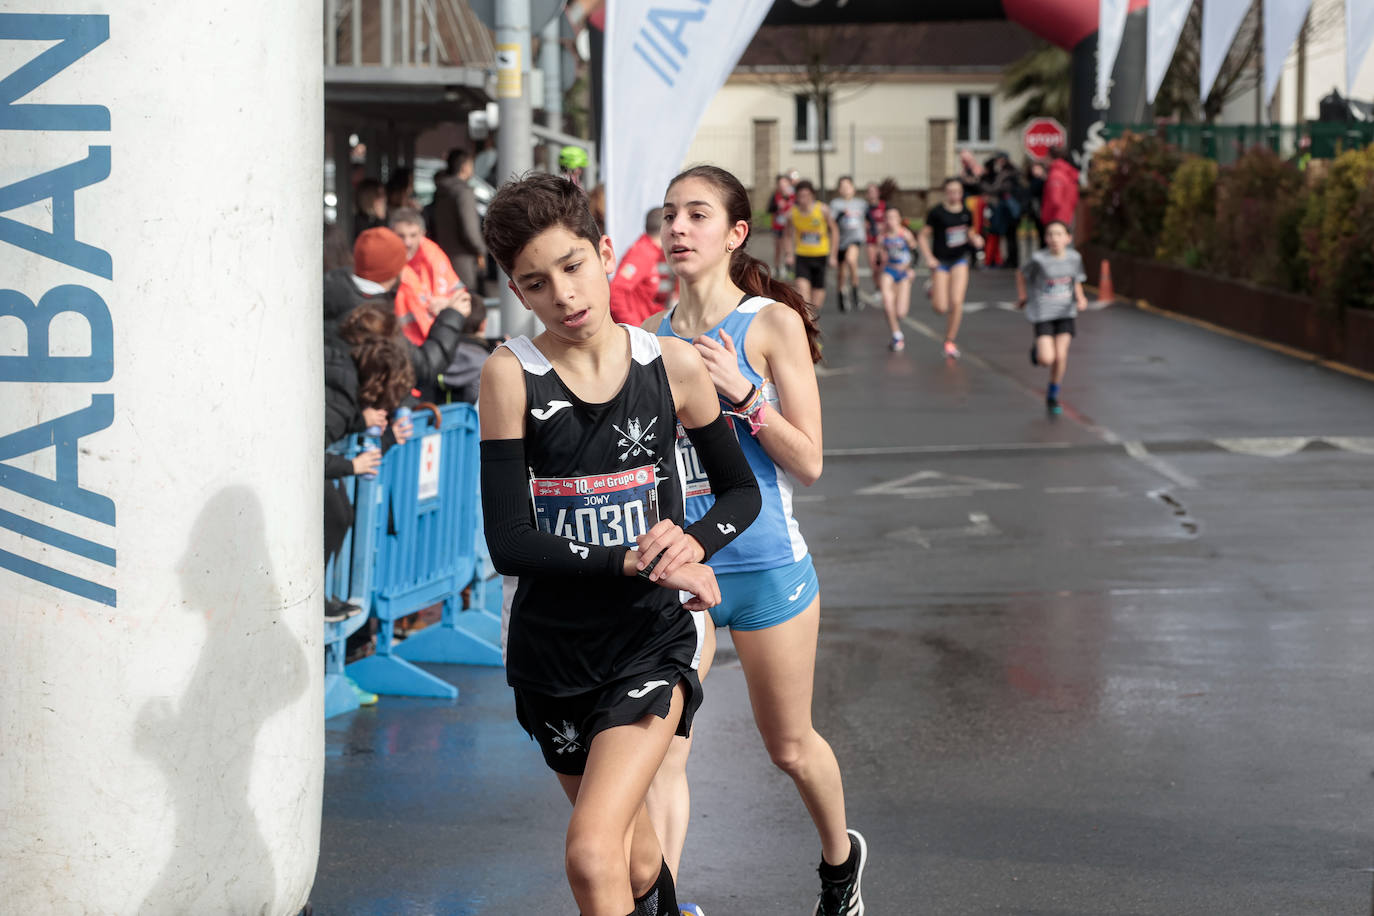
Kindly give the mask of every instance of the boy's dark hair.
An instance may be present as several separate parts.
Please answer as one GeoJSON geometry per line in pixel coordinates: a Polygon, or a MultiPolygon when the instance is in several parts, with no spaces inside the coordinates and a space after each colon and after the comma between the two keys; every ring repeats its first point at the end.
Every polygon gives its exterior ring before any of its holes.
{"type": "Polygon", "coordinates": [[[504,183],[489,203],[483,230],[483,238],[490,253],[508,276],[513,274],[513,261],[529,242],[544,231],[559,225],[575,236],[588,240],[595,248],[600,244],[601,232],[591,213],[586,195],[576,184],[564,177],[532,171],[517,179],[504,183]]]}
{"type": "Polygon", "coordinates": [[[1069,226],[1065,221],[1056,219],[1045,224],[1045,229],[1047,230],[1053,226],[1058,225],[1064,228],[1065,232],[1072,235],[1072,232],[1069,226]]]}
{"type": "Polygon", "coordinates": [[[814,184],[808,179],[803,179],[794,186],[794,192],[799,193],[803,190],[809,191],[813,196],[816,195],[816,190],[814,184]]]}
{"type": "Polygon", "coordinates": [[[471,300],[469,313],[464,320],[462,327],[462,334],[469,336],[478,335],[487,317],[487,309],[482,297],[473,295],[471,300]]]}

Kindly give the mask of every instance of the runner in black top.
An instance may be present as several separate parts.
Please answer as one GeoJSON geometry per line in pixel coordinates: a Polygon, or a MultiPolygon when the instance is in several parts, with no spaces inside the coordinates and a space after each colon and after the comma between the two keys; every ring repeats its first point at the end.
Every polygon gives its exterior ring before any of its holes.
{"type": "Polygon", "coordinates": [[[674,913],[677,907],[672,880],[643,807],[644,796],[674,734],[687,734],[701,692],[695,669],[704,624],[699,613],[719,602],[719,589],[705,560],[751,522],[759,510],[758,486],[725,419],[704,364],[691,345],[611,323],[607,276],[615,262],[609,239],[600,235],[581,190],[564,178],[534,175],[504,186],[489,206],[484,234],[488,247],[512,280],[511,287],[548,329],[533,340],[519,338],[497,352],[485,365],[481,389],[482,493],[486,534],[495,568],[510,577],[507,656],[508,681],[515,688],[517,717],[536,740],[574,806],[567,834],[566,867],[574,897],[584,916],[624,916],[632,911],[674,913]],[[697,449],[717,497],[713,511],[683,531],[683,492],[674,450],[674,429],[680,421],[697,449]]]}
{"type": "Polygon", "coordinates": [[[926,262],[932,272],[930,290],[933,309],[939,314],[948,316],[943,350],[946,357],[956,359],[961,355],[955,341],[961,320],[963,304],[968,282],[969,265],[975,248],[983,248],[983,238],[973,228],[974,220],[963,199],[963,184],[956,178],[948,178],[943,186],[944,202],[929,212],[925,225],[916,238],[926,262]]]}

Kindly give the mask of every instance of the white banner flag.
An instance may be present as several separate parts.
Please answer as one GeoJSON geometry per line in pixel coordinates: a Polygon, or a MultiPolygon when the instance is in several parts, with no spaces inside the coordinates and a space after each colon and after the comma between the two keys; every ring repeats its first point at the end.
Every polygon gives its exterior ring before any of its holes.
{"type": "Polygon", "coordinates": [[[1354,90],[1354,85],[1364,59],[1374,41],[1374,4],[1365,0],[1346,0],[1346,96],[1350,97],[1354,90]]]}
{"type": "Polygon", "coordinates": [[[1200,65],[1200,98],[1205,102],[1211,91],[1247,11],[1252,4],[1252,0],[1205,0],[1202,4],[1202,27],[1200,65]]]}
{"type": "Polygon", "coordinates": [[[1290,50],[1297,38],[1311,5],[1311,0],[1263,0],[1264,76],[1264,91],[1263,100],[1267,103],[1272,98],[1290,50]]]}
{"type": "Polygon", "coordinates": [[[1153,103],[1171,62],[1193,0],[1151,0],[1147,12],[1146,72],[1147,78],[1147,105],[1153,103]]]}
{"type": "MultiPolygon", "coordinates": [[[[662,203],[667,182],[677,173],[705,110],[734,67],[772,5],[772,0],[613,0],[606,5],[602,167],[606,190],[607,228],[619,257],[641,233],[646,212],[662,203]]],[[[740,176],[747,184],[753,176],[740,176]]]]}
{"type": "Polygon", "coordinates": [[[1128,0],[1099,0],[1099,21],[1097,41],[1097,64],[1095,92],[1093,106],[1098,109],[1108,109],[1110,79],[1120,47],[1124,33],[1128,11],[1128,0]]]}

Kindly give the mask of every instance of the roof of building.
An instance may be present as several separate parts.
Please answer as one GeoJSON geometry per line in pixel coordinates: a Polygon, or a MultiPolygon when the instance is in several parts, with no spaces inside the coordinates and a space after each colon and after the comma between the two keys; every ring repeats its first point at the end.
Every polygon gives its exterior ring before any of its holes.
{"type": "Polygon", "coordinates": [[[822,53],[825,66],[853,69],[932,71],[1001,69],[1043,43],[1020,25],[1004,21],[976,21],[853,25],[843,26],[762,26],[742,56],[737,67],[744,71],[804,67],[811,50],[822,53]]]}

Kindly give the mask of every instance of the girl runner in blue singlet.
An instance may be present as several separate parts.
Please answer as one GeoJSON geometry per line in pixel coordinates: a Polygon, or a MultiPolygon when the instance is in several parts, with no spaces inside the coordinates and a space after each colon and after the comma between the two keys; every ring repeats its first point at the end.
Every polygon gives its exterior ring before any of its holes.
{"type": "MultiPolygon", "coordinates": [[[[821,890],[815,912],[827,916],[863,913],[860,882],[866,857],[865,839],[847,825],[840,767],[831,748],[812,726],[811,708],[820,611],[818,579],[791,507],[794,480],[808,486],[818,478],[822,465],[821,405],[813,363],[819,359],[818,330],[810,309],[795,290],[772,279],[765,265],[745,252],[752,210],[746,190],[732,174],[709,165],[682,172],[669,184],[664,203],[663,247],[680,282],[680,301],[672,311],[650,318],[645,327],[663,336],[690,340],[702,355],[723,405],[734,415],[735,433],[758,479],[763,506],[756,522],[710,561],[721,587],[722,602],[712,615],[717,626],[728,626],[746,679],[757,726],[774,763],[792,778],[819,834],[822,849],[821,890]]],[[[671,870],[677,870],[686,833],[689,803],[685,768],[690,743],[676,738],[650,792],[649,809],[671,870]]],[[[679,439],[689,520],[708,510],[714,499],[686,440],[679,439]]],[[[715,644],[708,640],[701,669],[705,669],[715,644]]]]}
{"type": "Polygon", "coordinates": [[[899,321],[906,317],[909,307],[912,282],[914,275],[914,250],[917,244],[915,237],[902,221],[900,210],[892,206],[885,211],[883,233],[879,240],[879,282],[883,305],[891,333],[889,348],[897,353],[905,348],[904,336],[899,321]]]}

